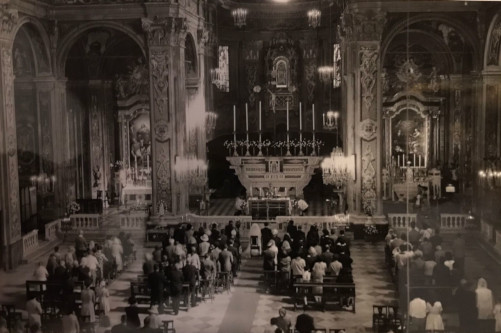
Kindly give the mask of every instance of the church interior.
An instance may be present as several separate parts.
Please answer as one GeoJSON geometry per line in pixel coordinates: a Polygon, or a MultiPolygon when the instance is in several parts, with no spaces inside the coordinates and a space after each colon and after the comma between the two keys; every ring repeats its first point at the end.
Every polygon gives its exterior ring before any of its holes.
{"type": "Polygon", "coordinates": [[[154,332],[212,332],[216,333],[307,332],[501,332],[501,224],[501,49],[501,1],[365,0],[3,0],[0,6],[0,332],[76,332],[135,332],[129,323],[120,323],[131,297],[140,303],[140,325],[154,332]],[[77,298],[68,306],[64,292],[67,280],[76,285],[69,292],[77,298]],[[161,296],[156,301],[154,281],[161,275],[161,296]],[[177,295],[175,285],[178,272],[185,277],[177,295]],[[72,310],[80,329],[68,328],[72,310]],[[86,303],[89,294],[95,295],[91,312],[86,303]]]}

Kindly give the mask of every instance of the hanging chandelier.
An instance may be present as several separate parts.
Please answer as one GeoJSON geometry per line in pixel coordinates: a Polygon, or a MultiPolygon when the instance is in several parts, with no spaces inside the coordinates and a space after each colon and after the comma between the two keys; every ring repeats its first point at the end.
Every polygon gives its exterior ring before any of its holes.
{"type": "Polygon", "coordinates": [[[179,183],[198,187],[206,185],[207,175],[207,163],[203,160],[199,159],[194,156],[189,156],[187,157],[176,157],[174,168],[176,180],[179,183]]]}
{"type": "Polygon", "coordinates": [[[501,186],[501,168],[499,168],[498,162],[501,161],[501,158],[497,156],[490,156],[490,157],[483,158],[487,165],[477,173],[481,179],[491,188],[501,186]]]}
{"type": "Polygon", "coordinates": [[[248,11],[244,8],[237,8],[232,11],[232,15],[234,19],[234,25],[240,28],[244,26],[246,26],[246,20],[248,11]]]}
{"type": "Polygon", "coordinates": [[[324,185],[333,185],[338,188],[339,188],[347,184],[349,180],[355,180],[355,155],[345,156],[341,148],[337,147],[332,150],[331,156],[324,159],[321,164],[323,181],[324,185]]]}
{"type": "Polygon", "coordinates": [[[215,130],[218,116],[215,112],[211,111],[207,111],[206,114],[206,132],[207,136],[211,136],[214,131],[215,130]]]}
{"type": "Polygon", "coordinates": [[[338,111],[337,111],[330,110],[323,114],[323,128],[327,130],[331,130],[338,129],[338,120],[340,115],[338,111]]]}
{"type": "Polygon", "coordinates": [[[217,85],[215,86],[219,89],[222,89],[224,82],[222,72],[220,68],[210,69],[211,80],[212,84],[217,85]]]}
{"type": "Polygon", "coordinates": [[[308,22],[309,26],[315,29],[319,27],[321,23],[321,11],[317,9],[312,9],[307,12],[308,22]]]}
{"type": "Polygon", "coordinates": [[[318,69],[319,79],[324,83],[329,83],[333,77],[334,69],[332,66],[320,66],[318,69]]]}

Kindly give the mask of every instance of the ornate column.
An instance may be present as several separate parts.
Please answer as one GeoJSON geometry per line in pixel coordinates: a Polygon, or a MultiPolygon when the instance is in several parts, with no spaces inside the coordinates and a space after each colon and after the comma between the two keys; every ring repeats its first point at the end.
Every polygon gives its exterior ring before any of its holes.
{"type": "Polygon", "coordinates": [[[18,162],[17,153],[16,121],[14,101],[14,80],[12,56],[13,31],[18,19],[18,12],[7,5],[0,5],[0,14],[2,21],[0,28],[0,185],[0,223],[1,249],[3,266],[7,268],[13,268],[20,264],[22,257],[22,247],[19,200],[18,162]]]}
{"type": "Polygon", "coordinates": [[[349,209],[352,214],[375,216],[382,214],[381,174],[382,162],[382,102],[381,83],[378,79],[381,65],[380,52],[380,45],[383,28],[386,21],[385,14],[377,9],[359,9],[356,4],[347,9],[343,16],[342,28],[343,32],[343,49],[345,53],[345,81],[346,89],[343,89],[343,98],[347,114],[346,119],[345,154],[356,154],[356,182],[349,187],[348,191],[349,209]]]}
{"type": "Polygon", "coordinates": [[[148,48],[150,83],[150,119],[152,127],[152,165],[153,215],[157,216],[161,212],[168,214],[174,214],[173,189],[173,171],[175,151],[177,140],[175,128],[176,114],[175,98],[169,98],[175,94],[176,85],[181,86],[184,93],[184,82],[177,82],[172,75],[174,63],[173,59],[172,44],[178,44],[179,34],[186,30],[185,20],[178,18],[160,18],[156,17],[152,19],[146,18],[142,19],[142,26],[147,38],[148,48]]]}

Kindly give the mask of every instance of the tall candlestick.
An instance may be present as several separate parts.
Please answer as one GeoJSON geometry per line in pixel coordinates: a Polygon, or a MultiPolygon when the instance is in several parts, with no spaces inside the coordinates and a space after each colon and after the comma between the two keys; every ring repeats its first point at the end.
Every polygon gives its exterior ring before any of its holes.
{"type": "Polygon", "coordinates": [[[234,127],[233,133],[234,139],[234,151],[233,156],[238,156],[237,149],[236,150],[237,146],[236,131],[236,105],[234,105],[233,108],[234,127]]]}
{"type": "MultiPolygon", "coordinates": [[[[302,129],[302,106],[300,101],[299,106],[299,128],[301,132],[302,129]]],[[[301,136],[301,133],[300,134],[301,136]]]]}
{"type": "Polygon", "coordinates": [[[416,154],[413,154],[413,166],[416,166],[416,154]]]}
{"type": "Polygon", "coordinates": [[[248,105],[246,102],[245,106],[246,118],[246,150],[247,148],[246,156],[250,156],[250,150],[249,133],[249,129],[248,112],[248,105]]]}
{"type": "Polygon", "coordinates": [[[312,108],[312,128],[314,132],[315,130],[315,107],[313,103],[312,108]]]}
{"type": "Polygon", "coordinates": [[[322,120],[325,127],[325,113],[322,114],[322,120]]]}
{"type": "Polygon", "coordinates": [[[259,131],[263,130],[262,129],[262,125],[261,112],[261,100],[259,103],[259,131]]]}
{"type": "Polygon", "coordinates": [[[248,105],[246,102],[245,106],[246,118],[246,130],[248,133],[249,128],[248,115],[248,105]]]}
{"type": "Polygon", "coordinates": [[[287,131],[289,131],[289,104],[287,101],[286,105],[287,117],[287,131]]]}
{"type": "Polygon", "coordinates": [[[397,164],[399,168],[401,164],[400,163],[400,155],[397,155],[397,162],[398,160],[397,164]]]}
{"type": "Polygon", "coordinates": [[[300,131],[299,136],[299,155],[302,156],[303,156],[302,145],[302,109],[302,105],[300,101],[299,106],[299,127],[300,131]]]}
{"type": "Polygon", "coordinates": [[[418,164],[420,168],[421,166],[421,155],[419,155],[418,158],[418,164]]]}

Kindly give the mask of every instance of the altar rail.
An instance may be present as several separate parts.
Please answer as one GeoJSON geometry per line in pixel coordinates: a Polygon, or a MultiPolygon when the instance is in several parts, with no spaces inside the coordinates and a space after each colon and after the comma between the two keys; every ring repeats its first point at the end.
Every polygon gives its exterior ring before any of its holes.
{"type": "Polygon", "coordinates": [[[61,230],[61,219],[57,219],[49,223],[45,224],[45,240],[50,241],[57,239],[57,231],[60,230],[61,230]]]}
{"type": "Polygon", "coordinates": [[[23,245],[23,258],[25,258],[30,254],[37,250],[38,248],[39,243],[38,238],[38,229],[33,230],[22,237],[23,245]]]}
{"type": "Polygon", "coordinates": [[[390,227],[394,229],[399,230],[405,229],[409,227],[411,222],[417,222],[417,214],[410,214],[403,213],[399,214],[388,214],[388,220],[390,227]]]}
{"type": "Polygon", "coordinates": [[[74,214],[70,216],[72,229],[75,230],[97,230],[100,228],[101,220],[100,214],[74,214]]]}
{"type": "Polygon", "coordinates": [[[464,214],[440,214],[440,231],[445,233],[450,232],[464,232],[466,229],[468,219],[468,215],[464,214]]]}
{"type": "Polygon", "coordinates": [[[134,212],[136,213],[132,213],[121,215],[120,218],[120,229],[133,230],[145,230],[146,228],[146,223],[148,219],[148,214],[143,212],[134,212]]]}
{"type": "Polygon", "coordinates": [[[195,230],[201,227],[206,228],[210,228],[212,224],[216,224],[219,230],[223,229],[228,224],[230,220],[233,221],[233,225],[235,225],[236,221],[240,221],[244,226],[244,223],[252,222],[252,216],[243,215],[239,216],[201,216],[193,214],[188,214],[183,221],[189,223],[193,226],[195,230]]]}

